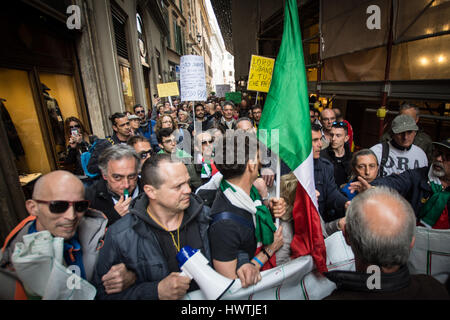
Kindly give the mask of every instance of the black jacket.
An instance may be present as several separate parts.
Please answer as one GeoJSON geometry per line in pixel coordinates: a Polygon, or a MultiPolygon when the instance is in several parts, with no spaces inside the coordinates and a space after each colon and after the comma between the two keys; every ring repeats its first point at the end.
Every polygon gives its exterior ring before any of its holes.
{"type": "Polygon", "coordinates": [[[112,136],[108,137],[105,139],[98,139],[98,140],[91,154],[91,157],[88,163],[87,168],[89,173],[94,174],[98,174],[97,179],[102,175],[98,166],[99,158],[103,151],[109,147],[115,144],[123,144],[127,142],[120,141],[115,132],[112,136]]]}
{"type": "Polygon", "coordinates": [[[372,273],[365,273],[349,271],[332,271],[324,274],[328,279],[336,283],[337,289],[329,296],[324,299],[329,300],[348,300],[352,299],[357,300],[401,300],[429,299],[436,300],[440,299],[449,300],[450,298],[446,289],[442,284],[432,277],[427,275],[410,275],[407,266],[403,266],[396,272],[388,274],[384,273],[380,273],[380,288],[368,289],[367,282],[371,283],[370,276],[375,275],[372,273]]]}
{"type": "Polygon", "coordinates": [[[349,144],[344,144],[345,153],[344,157],[338,159],[335,155],[333,150],[330,145],[325,149],[321,151],[320,157],[329,160],[333,164],[334,168],[334,176],[336,184],[339,189],[343,184],[347,183],[349,178],[351,174],[351,164],[352,154],[348,145],[349,144]]]}
{"type": "MultiPolygon", "coordinates": [[[[98,210],[104,213],[108,220],[108,227],[114,223],[121,218],[120,214],[114,209],[114,203],[112,199],[112,195],[108,189],[106,180],[99,178],[91,185],[85,188],[85,199],[90,201],[90,208],[98,210]]],[[[140,186],[140,180],[138,180],[139,192],[142,193],[142,189],[140,186]]]]}
{"type": "MultiPolygon", "coordinates": [[[[130,212],[116,223],[109,228],[106,234],[104,246],[100,251],[94,278],[94,284],[97,288],[97,299],[130,299],[134,300],[141,299],[158,300],[158,283],[170,274],[167,260],[152,226],[153,222],[146,212],[148,201],[146,194],[142,194],[132,202],[130,212]],[[136,281],[134,285],[118,294],[107,295],[101,280],[102,276],[108,272],[112,266],[123,262],[127,268],[136,274],[136,281]]],[[[190,206],[184,211],[191,221],[196,220],[199,226],[199,231],[203,244],[202,254],[210,261],[210,249],[208,237],[209,217],[210,211],[195,194],[191,194],[190,206]]]]}
{"type": "Polygon", "coordinates": [[[344,216],[345,212],[345,204],[348,200],[346,196],[342,193],[338,189],[334,179],[334,170],[331,162],[322,158],[314,159],[314,177],[316,190],[321,194],[318,199],[319,211],[324,221],[329,222],[344,216]]]}
{"type": "MultiPolygon", "coordinates": [[[[420,215],[420,211],[422,207],[431,196],[433,193],[429,184],[428,173],[430,169],[431,166],[407,170],[400,174],[396,174],[376,179],[370,185],[376,186],[383,185],[397,190],[405,199],[409,201],[414,211],[417,218],[422,218],[420,215]]],[[[450,208],[450,200],[447,204],[447,208],[450,208]]],[[[446,190],[450,190],[449,186],[446,190]]]]}

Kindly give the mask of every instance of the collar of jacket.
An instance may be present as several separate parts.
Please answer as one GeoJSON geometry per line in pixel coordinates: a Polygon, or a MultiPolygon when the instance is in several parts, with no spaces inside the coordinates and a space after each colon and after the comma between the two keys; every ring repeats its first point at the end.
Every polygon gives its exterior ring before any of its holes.
{"type": "Polygon", "coordinates": [[[391,145],[395,148],[402,151],[409,151],[412,147],[413,144],[412,144],[408,147],[403,147],[396,143],[394,139],[391,139],[390,142],[391,145]]]}
{"type": "MultiPolygon", "coordinates": [[[[339,159],[345,160],[350,159],[351,159],[352,153],[351,155],[350,149],[347,143],[345,143],[344,146],[344,150],[345,152],[343,157],[339,159]]],[[[331,147],[331,143],[325,150],[328,154],[331,159],[335,159],[337,158],[334,151],[331,147]]]]}
{"type": "Polygon", "coordinates": [[[374,273],[370,273],[347,271],[333,271],[325,273],[324,274],[327,278],[335,283],[339,289],[364,292],[390,292],[399,290],[408,286],[410,282],[410,274],[407,266],[405,265],[400,268],[397,272],[389,273],[380,273],[380,289],[369,289],[367,284],[368,280],[371,283],[370,277],[374,275],[374,273]]]}
{"type": "MultiPolygon", "coordinates": [[[[149,225],[153,227],[160,228],[149,216],[147,213],[147,208],[149,200],[145,193],[143,193],[130,203],[130,208],[129,213],[137,217],[136,222],[133,227],[136,231],[144,236],[147,233],[145,225],[138,221],[142,221],[149,225]]],[[[188,218],[183,220],[181,227],[187,224],[194,219],[197,218],[200,223],[204,223],[209,224],[210,219],[208,216],[201,214],[203,210],[203,202],[196,194],[190,194],[190,206],[184,211],[188,218]]]]}

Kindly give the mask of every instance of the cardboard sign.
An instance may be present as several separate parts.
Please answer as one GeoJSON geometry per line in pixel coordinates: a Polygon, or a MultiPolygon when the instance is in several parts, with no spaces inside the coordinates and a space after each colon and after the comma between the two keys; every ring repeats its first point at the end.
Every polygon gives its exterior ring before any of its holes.
{"type": "Polygon", "coordinates": [[[205,65],[203,56],[191,55],[181,56],[180,65],[180,77],[181,101],[207,101],[207,94],[205,72],[205,65]]]}
{"type": "Polygon", "coordinates": [[[242,93],[240,92],[228,92],[224,94],[227,101],[228,100],[234,102],[236,104],[240,104],[242,99],[242,93]]]}
{"type": "Polygon", "coordinates": [[[252,55],[248,82],[247,86],[247,90],[263,92],[267,93],[270,87],[272,76],[275,60],[271,58],[268,58],[260,56],[252,55]]]}
{"type": "Polygon", "coordinates": [[[177,96],[179,95],[179,91],[177,82],[169,82],[171,83],[167,83],[157,84],[157,88],[159,97],[164,97],[177,96]]]}

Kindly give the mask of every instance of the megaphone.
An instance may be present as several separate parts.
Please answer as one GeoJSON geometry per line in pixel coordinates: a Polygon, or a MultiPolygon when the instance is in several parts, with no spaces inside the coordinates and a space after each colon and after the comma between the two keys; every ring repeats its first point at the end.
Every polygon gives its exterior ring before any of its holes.
{"type": "Polygon", "coordinates": [[[233,284],[235,280],[227,278],[219,274],[208,265],[208,261],[200,251],[189,246],[184,246],[176,256],[180,267],[182,271],[181,275],[194,279],[207,299],[208,300],[219,300],[233,284]]]}

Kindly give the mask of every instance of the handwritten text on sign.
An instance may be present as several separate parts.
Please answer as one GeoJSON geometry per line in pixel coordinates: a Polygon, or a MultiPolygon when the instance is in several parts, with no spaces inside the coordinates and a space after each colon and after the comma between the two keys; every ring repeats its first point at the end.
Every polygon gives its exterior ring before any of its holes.
{"type": "Polygon", "coordinates": [[[180,76],[181,98],[182,101],[207,101],[207,95],[205,75],[205,69],[204,58],[201,56],[191,55],[181,56],[180,67],[180,76]]]}
{"type": "Polygon", "coordinates": [[[275,60],[273,59],[260,56],[252,55],[247,90],[257,91],[262,92],[268,92],[270,87],[272,76],[275,60]]]}
{"type": "Polygon", "coordinates": [[[157,84],[157,88],[159,97],[163,97],[178,96],[179,94],[178,86],[177,82],[169,82],[171,83],[167,83],[157,84]]]}

